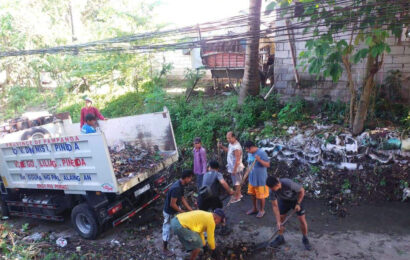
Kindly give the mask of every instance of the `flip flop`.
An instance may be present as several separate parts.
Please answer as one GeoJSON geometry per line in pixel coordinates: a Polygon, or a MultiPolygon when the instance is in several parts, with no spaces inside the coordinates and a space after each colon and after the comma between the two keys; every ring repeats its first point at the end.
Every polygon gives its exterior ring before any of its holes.
{"type": "Polygon", "coordinates": [[[258,214],[258,211],[256,211],[250,210],[245,213],[248,215],[253,215],[258,214]]]}
{"type": "Polygon", "coordinates": [[[239,199],[232,199],[230,202],[231,204],[236,203],[241,201],[241,198],[237,198],[239,199]]]}
{"type": "Polygon", "coordinates": [[[263,213],[259,212],[258,213],[256,216],[256,218],[262,218],[265,214],[266,212],[263,213]]]}

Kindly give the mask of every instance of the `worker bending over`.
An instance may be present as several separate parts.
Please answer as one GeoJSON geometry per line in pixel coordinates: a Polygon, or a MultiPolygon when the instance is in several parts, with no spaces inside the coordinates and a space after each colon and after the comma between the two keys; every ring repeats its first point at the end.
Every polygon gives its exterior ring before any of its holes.
{"type": "Polygon", "coordinates": [[[171,220],[175,214],[185,212],[181,207],[181,203],[187,211],[191,211],[192,209],[188,203],[184,195],[184,187],[190,183],[191,183],[194,175],[191,170],[184,170],[182,173],[181,178],[171,185],[171,186],[167,193],[165,200],[163,212],[164,219],[163,226],[163,231],[162,235],[163,241],[163,252],[165,256],[169,257],[174,255],[173,251],[168,250],[168,243],[171,237],[171,220]]]}
{"type": "Polygon", "coordinates": [[[202,185],[200,189],[199,200],[199,209],[202,210],[207,211],[210,209],[222,208],[223,204],[220,198],[220,191],[222,186],[229,195],[234,195],[234,192],[229,186],[223,177],[223,176],[219,171],[219,163],[213,160],[209,164],[209,171],[204,174],[203,179],[202,185]]]}
{"type": "Polygon", "coordinates": [[[214,233],[216,225],[220,224],[225,222],[225,215],[222,209],[215,209],[213,213],[199,210],[196,210],[179,214],[171,220],[171,225],[172,231],[176,234],[186,250],[191,251],[190,260],[196,259],[202,248],[206,246],[204,235],[205,231],[207,234],[207,238],[208,246],[211,250],[215,250],[216,247],[215,242],[214,233]]]}
{"type": "Polygon", "coordinates": [[[287,178],[283,178],[279,179],[270,175],[267,179],[267,185],[271,190],[270,197],[269,197],[272,202],[273,213],[274,213],[277,223],[277,228],[280,230],[278,235],[275,239],[270,245],[273,247],[277,247],[285,243],[283,235],[284,231],[284,227],[280,224],[284,221],[288,212],[293,209],[295,210],[299,220],[300,224],[300,228],[303,236],[302,241],[304,245],[306,250],[311,250],[311,246],[307,237],[308,228],[305,216],[305,210],[303,206],[303,200],[305,192],[304,188],[299,184],[287,178]]]}

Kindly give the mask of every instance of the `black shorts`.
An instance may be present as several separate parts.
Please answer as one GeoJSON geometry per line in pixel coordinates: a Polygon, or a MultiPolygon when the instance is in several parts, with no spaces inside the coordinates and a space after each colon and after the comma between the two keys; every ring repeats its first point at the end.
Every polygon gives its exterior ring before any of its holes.
{"type": "Polygon", "coordinates": [[[200,210],[208,211],[209,209],[213,210],[217,208],[222,208],[223,206],[223,204],[219,197],[209,197],[211,198],[204,199],[200,198],[198,202],[198,206],[200,210]]]}
{"type": "MultiPolygon", "coordinates": [[[[297,201],[293,201],[285,200],[278,199],[278,203],[280,214],[280,215],[284,215],[288,213],[289,211],[294,209],[296,205],[297,201]]],[[[302,202],[300,205],[301,210],[295,213],[299,216],[301,216],[305,214],[304,204],[303,201],[302,202]]]]}

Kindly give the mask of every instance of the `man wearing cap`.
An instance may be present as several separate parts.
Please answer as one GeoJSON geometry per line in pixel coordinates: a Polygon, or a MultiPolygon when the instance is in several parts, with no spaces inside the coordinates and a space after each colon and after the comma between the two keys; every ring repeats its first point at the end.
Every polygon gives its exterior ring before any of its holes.
{"type": "Polygon", "coordinates": [[[179,214],[171,220],[171,225],[172,231],[176,234],[186,250],[191,251],[190,259],[192,260],[196,259],[201,249],[206,246],[204,232],[208,233],[207,234],[207,238],[208,246],[211,250],[215,250],[216,247],[215,242],[214,233],[216,225],[224,223],[226,218],[223,210],[218,208],[214,210],[214,212],[209,212],[198,210],[188,212],[179,214]]]}
{"type": "Polygon", "coordinates": [[[201,138],[197,136],[194,140],[193,158],[194,158],[193,162],[194,168],[194,172],[196,177],[196,181],[198,192],[201,187],[203,179],[204,174],[207,172],[207,165],[206,150],[202,146],[201,138]]]}
{"type": "Polygon", "coordinates": [[[85,108],[84,106],[81,110],[80,125],[81,130],[85,123],[85,119],[86,115],[91,114],[95,116],[98,119],[102,120],[106,120],[107,119],[102,115],[98,109],[92,106],[92,102],[91,98],[87,98],[89,97],[85,98],[85,108]]]}

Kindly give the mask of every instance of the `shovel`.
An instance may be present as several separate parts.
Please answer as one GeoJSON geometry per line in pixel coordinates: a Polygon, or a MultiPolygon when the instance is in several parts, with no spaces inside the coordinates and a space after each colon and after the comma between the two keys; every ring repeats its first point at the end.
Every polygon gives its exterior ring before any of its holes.
{"type": "MultiPolygon", "coordinates": [[[[270,239],[266,241],[255,245],[255,250],[260,250],[266,248],[273,240],[279,231],[279,229],[276,229],[276,230],[270,238],[270,239]]],[[[285,225],[288,220],[294,215],[295,211],[292,211],[292,213],[288,215],[285,219],[281,224],[281,225],[285,225]]]]}

